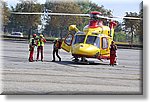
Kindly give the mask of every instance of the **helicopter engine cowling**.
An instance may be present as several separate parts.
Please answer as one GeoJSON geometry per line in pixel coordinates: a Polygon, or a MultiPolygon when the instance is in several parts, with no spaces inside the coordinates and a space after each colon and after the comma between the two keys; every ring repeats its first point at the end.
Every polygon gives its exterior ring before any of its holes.
{"type": "Polygon", "coordinates": [[[110,36],[110,28],[107,26],[101,26],[94,28],[90,28],[89,25],[88,25],[84,27],[83,32],[85,32],[85,34],[103,34],[109,36],[110,36]]]}

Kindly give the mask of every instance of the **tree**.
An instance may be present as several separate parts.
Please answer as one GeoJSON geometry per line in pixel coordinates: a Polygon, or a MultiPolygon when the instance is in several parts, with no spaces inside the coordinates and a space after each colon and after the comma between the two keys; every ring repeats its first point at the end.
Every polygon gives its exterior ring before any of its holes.
{"type": "Polygon", "coordinates": [[[90,12],[93,11],[97,11],[101,12],[103,16],[112,16],[112,11],[107,9],[105,9],[103,5],[99,6],[98,5],[98,4],[91,2],[90,3],[89,8],[91,9],[89,10],[90,12]]]}
{"type": "MultiPolygon", "coordinates": [[[[112,14],[111,15],[111,10],[104,9],[104,6],[99,6],[95,3],[92,2],[88,0],[86,0],[83,2],[73,1],[73,0],[69,2],[62,2],[60,3],[52,1],[54,2],[46,2],[46,8],[47,8],[53,12],[62,13],[73,13],[84,14],[88,14],[92,11],[97,11],[102,12],[102,15],[107,16],[111,16],[112,14]]],[[[76,26],[80,29],[78,30],[82,30],[84,26],[86,26],[88,24],[89,18],[84,17],[72,16],[51,16],[51,20],[48,26],[47,25],[47,30],[52,31],[54,32],[52,33],[62,33],[63,30],[66,33],[62,34],[62,36],[66,35],[66,34],[68,30],[68,26],[72,24],[78,25],[76,26]]]]}
{"type": "Polygon", "coordinates": [[[2,1],[2,18],[4,30],[5,33],[5,29],[8,23],[9,23],[10,11],[6,2],[2,1]]]}
{"type": "MultiPolygon", "coordinates": [[[[25,0],[20,0],[20,4],[19,2],[15,7],[11,7],[11,11],[14,12],[43,12],[44,7],[45,8],[50,10],[55,13],[75,13],[82,14],[89,13],[92,11],[97,11],[102,12],[102,15],[108,16],[112,15],[110,10],[105,9],[103,5],[99,6],[95,3],[92,2],[88,0],[83,0],[87,2],[76,2],[79,0],[71,0],[67,2],[56,2],[53,0],[49,2],[47,2],[43,5],[37,3],[37,0],[29,0],[23,1],[25,0]]],[[[46,26],[45,28],[46,28],[44,33],[52,35],[52,36],[63,37],[67,34],[69,25],[74,24],[80,29],[78,30],[82,30],[84,26],[86,26],[88,23],[89,18],[76,16],[50,16],[51,19],[50,20],[46,26]]],[[[41,15],[19,15],[11,14],[9,26],[11,27],[15,27],[19,29],[21,28],[28,29],[29,29],[28,33],[30,38],[31,29],[37,29],[37,25],[41,23],[40,21],[41,15]]]]}
{"type": "MultiPolygon", "coordinates": [[[[76,16],[51,16],[51,22],[50,20],[48,27],[47,25],[47,30],[52,31],[52,33],[56,34],[54,36],[60,37],[58,36],[63,37],[68,31],[68,26],[72,24],[77,24],[75,25],[80,26],[82,24],[82,20],[83,18],[76,16]]],[[[52,12],[61,13],[82,13],[80,9],[79,4],[78,6],[75,2],[71,1],[69,2],[60,2],[62,3],[56,2],[48,2],[45,4],[47,9],[51,10],[52,12]]]]}
{"type": "MultiPolygon", "coordinates": [[[[13,26],[18,28],[22,27],[28,29],[28,36],[30,39],[31,29],[37,29],[37,27],[40,22],[40,16],[42,15],[19,15],[11,14],[11,25],[13,25],[13,26]]],[[[16,7],[11,7],[12,12],[41,12],[42,8],[42,5],[38,3],[37,4],[37,0],[31,1],[32,0],[27,0],[25,1],[21,0],[20,3],[17,3],[16,7]]]]}
{"type": "Polygon", "coordinates": [[[143,41],[143,2],[141,2],[141,9],[139,13],[139,17],[142,18],[139,22],[140,24],[138,30],[139,37],[141,44],[143,41]]]}
{"type": "MultiPolygon", "coordinates": [[[[126,32],[128,32],[128,34],[131,34],[131,45],[132,45],[134,41],[133,40],[134,36],[136,36],[138,32],[140,22],[139,24],[139,20],[128,19],[124,19],[124,24],[126,32]]],[[[131,13],[126,12],[126,17],[139,17],[137,13],[135,11],[134,13],[130,12],[131,13]]]]}
{"type": "MultiPolygon", "coordinates": [[[[97,11],[102,13],[103,16],[112,16],[112,11],[107,9],[105,9],[103,5],[99,6],[99,5],[89,0],[87,0],[83,2],[77,2],[80,7],[81,11],[82,11],[82,13],[88,14],[93,11],[97,11]]],[[[83,21],[84,20],[82,24],[83,26],[83,27],[88,24],[89,20],[90,19],[85,19],[84,17],[83,21]]],[[[105,19],[101,19],[104,23],[108,21],[105,19]]]]}

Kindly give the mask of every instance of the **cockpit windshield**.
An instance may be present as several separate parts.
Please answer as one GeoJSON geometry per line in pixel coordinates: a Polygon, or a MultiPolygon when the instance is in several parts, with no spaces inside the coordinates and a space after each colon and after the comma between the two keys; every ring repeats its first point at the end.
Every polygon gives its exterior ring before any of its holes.
{"type": "Polygon", "coordinates": [[[96,36],[90,36],[90,35],[87,37],[86,44],[91,44],[98,47],[99,49],[100,47],[100,38],[96,36]]]}
{"type": "MultiPolygon", "coordinates": [[[[94,45],[95,46],[99,48],[100,48],[100,38],[96,36],[94,36],[88,35],[85,43],[88,44],[94,45]]],[[[84,43],[86,35],[82,34],[78,34],[76,35],[75,36],[75,40],[74,38],[73,44],[84,43]]]]}
{"type": "Polygon", "coordinates": [[[75,38],[75,40],[73,44],[82,43],[84,43],[85,35],[76,35],[75,38]]]}

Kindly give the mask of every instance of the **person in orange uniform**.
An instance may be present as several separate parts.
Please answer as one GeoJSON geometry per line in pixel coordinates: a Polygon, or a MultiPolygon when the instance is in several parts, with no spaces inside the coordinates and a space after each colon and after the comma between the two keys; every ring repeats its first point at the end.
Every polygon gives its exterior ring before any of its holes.
{"type": "Polygon", "coordinates": [[[34,60],[33,61],[34,49],[36,45],[37,47],[36,40],[36,34],[33,34],[31,40],[30,38],[29,49],[30,52],[29,57],[29,62],[33,62],[34,60]]]}
{"type": "Polygon", "coordinates": [[[40,35],[37,42],[37,47],[38,45],[37,50],[37,56],[36,61],[40,60],[39,59],[39,54],[41,51],[41,60],[43,63],[43,56],[44,44],[46,41],[46,40],[42,34],[40,34],[40,35]]]}
{"type": "Polygon", "coordinates": [[[115,41],[112,41],[110,47],[110,66],[114,66],[114,65],[116,62],[116,53],[117,47],[114,42],[115,41]]]}
{"type": "Polygon", "coordinates": [[[53,43],[54,43],[53,46],[53,58],[52,62],[55,62],[55,53],[56,55],[59,59],[60,62],[61,60],[61,58],[58,53],[59,49],[61,49],[62,40],[60,39],[59,40],[55,40],[53,43]]]}

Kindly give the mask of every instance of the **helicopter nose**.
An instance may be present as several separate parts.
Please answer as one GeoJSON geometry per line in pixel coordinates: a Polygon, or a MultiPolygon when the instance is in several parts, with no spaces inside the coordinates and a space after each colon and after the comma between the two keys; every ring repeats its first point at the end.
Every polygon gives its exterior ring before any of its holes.
{"type": "Polygon", "coordinates": [[[82,55],[89,56],[93,56],[98,53],[100,49],[93,45],[89,44],[76,44],[78,45],[74,45],[72,51],[73,54],[82,55]]]}

